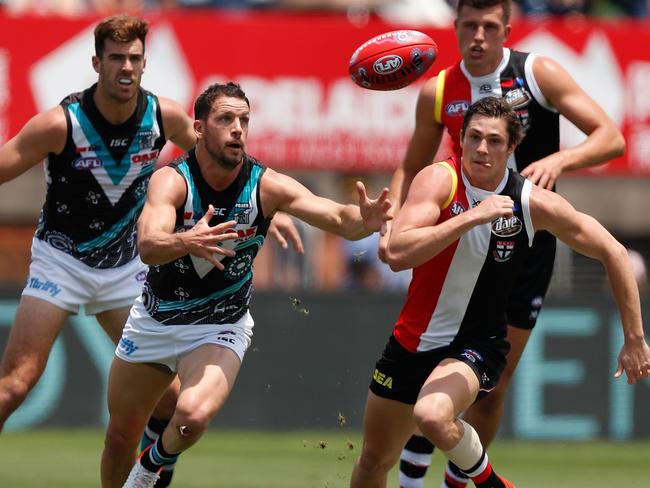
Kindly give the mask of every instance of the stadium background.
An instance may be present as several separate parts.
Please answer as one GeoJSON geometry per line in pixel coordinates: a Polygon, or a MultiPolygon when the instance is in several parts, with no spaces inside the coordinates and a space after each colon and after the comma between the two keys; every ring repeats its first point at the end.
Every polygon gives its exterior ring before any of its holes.
{"type": "MultiPolygon", "coordinates": [[[[294,175],[316,191],[340,200],[350,199],[350,181],[359,176],[375,190],[387,184],[410,136],[418,84],[396,92],[370,92],[357,88],[347,77],[347,60],[357,45],[380,32],[414,26],[389,23],[372,15],[360,23],[338,13],[311,14],[279,12],[176,11],[146,14],[153,26],[147,47],[148,64],[143,87],[177,100],[190,111],[194,97],[212,82],[232,79],[240,82],[253,103],[249,151],[270,165],[294,175]]],[[[338,429],[343,416],[348,428],[359,430],[370,373],[402,302],[404,282],[392,283],[372,258],[372,246],[350,249],[337,238],[301,226],[308,251],[301,258],[268,242],[256,265],[256,292],[252,306],[257,324],[254,342],[232,396],[213,424],[217,427],[255,430],[338,429]]],[[[631,387],[612,376],[621,339],[618,317],[600,265],[560,247],[548,301],[512,386],[501,437],[520,440],[642,440],[650,440],[650,380],[631,387]]],[[[560,62],[623,129],[628,144],[626,156],[596,169],[563,176],[557,189],[579,209],[593,214],[644,262],[650,257],[650,220],[647,214],[650,186],[650,33],[647,20],[601,20],[573,17],[538,21],[517,20],[508,46],[547,54],[560,62]]],[[[29,15],[13,16],[0,10],[0,144],[15,134],[31,115],[55,104],[68,93],[85,87],[97,78],[91,68],[92,30],[98,15],[68,17],[29,15]]],[[[7,425],[8,432],[49,427],[101,427],[105,421],[104,386],[113,349],[90,318],[74,316],[55,347],[42,381],[7,425]]],[[[29,245],[44,194],[43,168],[39,166],[0,189],[0,348],[4,347],[29,261],[29,245]]],[[[451,29],[417,26],[439,43],[440,55],[429,75],[454,61],[459,56],[451,29]]],[[[647,276],[638,265],[645,319],[650,315],[647,276]]],[[[581,139],[576,130],[564,124],[563,145],[573,145],[581,139]]]]}

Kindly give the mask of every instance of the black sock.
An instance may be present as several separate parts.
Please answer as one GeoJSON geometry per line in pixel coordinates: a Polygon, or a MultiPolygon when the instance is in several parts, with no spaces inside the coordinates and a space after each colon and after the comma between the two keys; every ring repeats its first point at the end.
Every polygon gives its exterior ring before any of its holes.
{"type": "Polygon", "coordinates": [[[148,470],[153,472],[157,472],[166,465],[173,465],[176,461],[177,458],[180,453],[169,453],[163,448],[162,436],[160,436],[150,449],[148,449],[140,459],[140,463],[148,470]]]}
{"type": "Polygon", "coordinates": [[[423,479],[431,462],[431,456],[434,450],[434,446],[429,440],[422,436],[417,435],[413,435],[408,441],[405,446],[400,457],[400,485],[406,488],[410,486],[422,486],[423,479]]]}

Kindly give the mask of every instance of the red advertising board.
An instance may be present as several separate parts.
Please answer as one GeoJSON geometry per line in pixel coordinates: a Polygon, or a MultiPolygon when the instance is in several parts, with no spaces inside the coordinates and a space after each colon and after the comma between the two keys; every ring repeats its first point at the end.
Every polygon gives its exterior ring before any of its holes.
{"type": "MultiPolygon", "coordinates": [[[[143,80],[143,87],[177,100],[190,111],[195,96],[213,81],[238,80],[249,96],[253,108],[248,151],[266,163],[277,167],[301,169],[374,170],[390,171],[400,162],[413,127],[414,111],[419,85],[391,92],[368,91],[357,86],[348,78],[347,63],[354,49],[369,38],[386,31],[410,27],[388,24],[372,17],[363,26],[351,24],[344,15],[312,15],[271,12],[253,13],[201,12],[190,11],[149,17],[152,27],[147,46],[148,65],[143,80]]],[[[589,173],[597,175],[650,175],[650,63],[650,29],[642,23],[561,22],[515,24],[509,43],[511,47],[539,52],[559,61],[622,128],[628,143],[627,155],[589,173]]],[[[69,93],[83,89],[97,79],[90,62],[93,51],[92,29],[98,18],[10,17],[0,12],[0,128],[0,143],[14,135],[32,114],[52,106],[69,93]]],[[[459,57],[452,29],[422,29],[438,43],[441,53],[427,77],[455,61],[459,57]]],[[[578,144],[583,136],[567,124],[563,129],[563,145],[578,144]]]]}

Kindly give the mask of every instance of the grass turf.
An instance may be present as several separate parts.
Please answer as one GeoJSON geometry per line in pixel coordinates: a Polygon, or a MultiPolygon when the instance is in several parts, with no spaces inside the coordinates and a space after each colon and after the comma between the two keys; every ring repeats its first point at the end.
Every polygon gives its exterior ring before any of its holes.
{"type": "MultiPolygon", "coordinates": [[[[353,463],[359,452],[361,440],[360,433],[342,429],[338,431],[308,432],[211,431],[181,457],[173,486],[180,488],[222,487],[229,488],[347,488],[353,463]]],[[[580,443],[520,442],[503,440],[495,443],[488,452],[497,471],[514,481],[518,488],[601,488],[619,486],[630,488],[647,488],[650,484],[650,442],[621,443],[601,442],[580,443]]],[[[17,433],[4,433],[0,438],[0,486],[6,488],[85,488],[99,486],[99,464],[104,432],[97,430],[71,430],[40,430],[17,433]]],[[[438,488],[443,464],[442,456],[437,454],[425,487],[438,488]]],[[[388,487],[397,488],[397,474],[395,469],[391,472],[388,487]]]]}

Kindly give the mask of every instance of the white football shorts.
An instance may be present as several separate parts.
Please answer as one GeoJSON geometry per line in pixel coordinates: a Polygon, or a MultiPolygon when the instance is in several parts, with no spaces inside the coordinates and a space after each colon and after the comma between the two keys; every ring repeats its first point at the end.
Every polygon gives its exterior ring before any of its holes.
{"type": "Polygon", "coordinates": [[[163,325],[148,314],[141,296],[136,299],[124,328],[123,333],[115,352],[116,356],[125,361],[135,363],[155,363],[165,365],[174,374],[177,370],[179,360],[192,351],[205,344],[213,344],[231,349],[242,361],[251,342],[254,322],[249,311],[235,323],[227,324],[163,325]]]}
{"type": "Polygon", "coordinates": [[[136,298],[141,292],[148,268],[138,257],[126,264],[119,267],[102,269],[90,267],[66,253],[56,249],[44,241],[33,238],[31,252],[32,258],[25,287],[22,294],[39,298],[75,314],[84,306],[86,315],[93,315],[106,311],[131,306],[136,298]]]}

